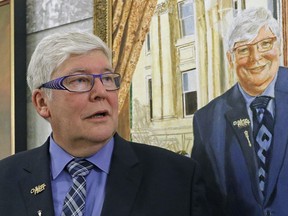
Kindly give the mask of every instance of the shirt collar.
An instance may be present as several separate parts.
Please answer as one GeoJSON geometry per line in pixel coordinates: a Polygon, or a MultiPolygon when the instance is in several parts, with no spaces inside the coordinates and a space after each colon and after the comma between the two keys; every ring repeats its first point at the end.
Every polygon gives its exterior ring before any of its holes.
{"type": "MultiPolygon", "coordinates": [[[[49,151],[51,159],[51,167],[52,179],[55,179],[63,170],[67,164],[69,162],[74,158],[73,156],[69,154],[54,141],[52,135],[50,135],[50,142],[49,151]]],[[[97,153],[85,159],[92,163],[102,171],[108,174],[109,172],[112,155],[113,150],[114,146],[114,138],[111,138],[108,143],[101,148],[97,153]]]]}

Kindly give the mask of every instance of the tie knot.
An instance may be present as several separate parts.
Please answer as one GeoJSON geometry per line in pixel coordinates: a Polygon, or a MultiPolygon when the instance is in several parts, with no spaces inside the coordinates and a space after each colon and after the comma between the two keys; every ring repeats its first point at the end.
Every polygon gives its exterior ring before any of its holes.
{"type": "Polygon", "coordinates": [[[89,174],[94,165],[88,161],[84,159],[72,159],[67,165],[67,167],[66,167],[69,173],[72,177],[73,178],[78,176],[82,176],[84,177],[89,174]]]}
{"type": "Polygon", "coordinates": [[[252,102],[250,105],[250,107],[252,110],[261,109],[266,109],[267,106],[271,98],[272,97],[266,96],[258,96],[260,97],[256,97],[252,102]]]}

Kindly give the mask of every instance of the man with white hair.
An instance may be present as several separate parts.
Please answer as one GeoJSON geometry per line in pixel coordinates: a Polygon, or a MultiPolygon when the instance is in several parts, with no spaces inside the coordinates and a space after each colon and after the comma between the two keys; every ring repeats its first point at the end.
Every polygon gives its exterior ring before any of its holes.
{"type": "Polygon", "coordinates": [[[263,8],[251,8],[238,13],[232,25],[228,37],[228,45],[227,56],[230,67],[237,74],[238,82],[229,90],[196,112],[193,121],[194,135],[195,139],[192,151],[192,158],[196,159],[202,167],[208,188],[207,193],[208,199],[213,208],[214,215],[241,216],[245,215],[250,216],[270,215],[281,216],[288,215],[287,195],[288,191],[288,135],[287,131],[288,119],[288,69],[280,67],[281,43],[281,32],[278,24],[269,11],[263,8]]]}
{"type": "Polygon", "coordinates": [[[191,159],[163,149],[142,144],[126,141],[117,134],[118,120],[118,91],[120,87],[120,74],[114,71],[111,64],[111,54],[105,43],[96,36],[92,34],[77,32],[52,34],[41,40],[33,54],[28,69],[27,78],[28,84],[32,92],[32,101],[37,113],[51,124],[52,132],[45,143],[37,148],[11,156],[0,161],[0,215],[11,216],[101,216],[138,216],[142,215],[157,216],[207,216],[207,210],[204,186],[200,176],[197,164],[191,159]]]}

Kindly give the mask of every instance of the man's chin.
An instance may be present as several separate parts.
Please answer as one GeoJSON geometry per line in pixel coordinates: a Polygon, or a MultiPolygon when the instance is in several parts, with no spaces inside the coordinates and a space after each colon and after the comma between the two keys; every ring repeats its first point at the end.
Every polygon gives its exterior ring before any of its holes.
{"type": "Polygon", "coordinates": [[[107,142],[107,140],[111,139],[115,133],[114,131],[106,131],[108,130],[104,131],[100,130],[94,133],[89,134],[88,136],[89,136],[91,141],[96,143],[107,142]]]}

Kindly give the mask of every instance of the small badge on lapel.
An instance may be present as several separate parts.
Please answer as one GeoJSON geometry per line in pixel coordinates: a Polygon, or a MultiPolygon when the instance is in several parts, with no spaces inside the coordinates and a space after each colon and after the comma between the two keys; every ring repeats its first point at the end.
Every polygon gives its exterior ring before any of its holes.
{"type": "MultiPolygon", "coordinates": [[[[45,190],[46,186],[46,185],[44,182],[43,184],[36,186],[35,187],[31,189],[30,193],[36,195],[40,193],[45,190]]],[[[39,216],[39,213],[38,214],[39,216]]]]}
{"type": "Polygon", "coordinates": [[[251,140],[250,142],[249,134],[247,130],[246,131],[245,129],[244,134],[248,142],[249,147],[252,147],[251,140]]]}
{"type": "MultiPolygon", "coordinates": [[[[241,129],[249,126],[250,124],[250,120],[247,118],[243,118],[245,119],[240,119],[233,121],[233,126],[237,126],[239,130],[240,129],[241,129]]],[[[244,133],[244,135],[247,140],[249,147],[252,147],[251,140],[250,142],[249,134],[248,130],[245,130],[244,133]]]]}
{"type": "Polygon", "coordinates": [[[250,120],[246,118],[244,119],[235,120],[233,123],[233,126],[238,126],[236,127],[241,128],[246,127],[250,125],[250,120]]]}

